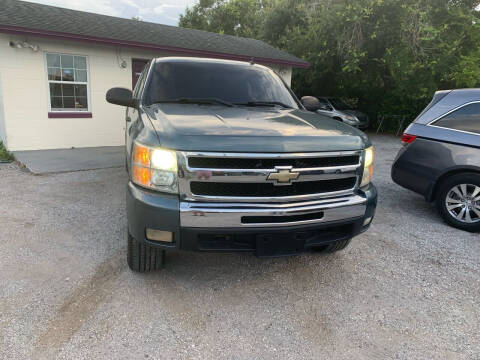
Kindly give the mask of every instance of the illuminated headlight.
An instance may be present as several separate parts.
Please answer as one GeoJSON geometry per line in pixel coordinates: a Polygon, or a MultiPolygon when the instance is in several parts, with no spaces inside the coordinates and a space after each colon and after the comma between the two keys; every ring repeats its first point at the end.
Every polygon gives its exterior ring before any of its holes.
{"type": "Polygon", "coordinates": [[[363,175],[361,185],[361,187],[368,185],[371,181],[373,175],[374,169],[374,149],[372,145],[371,147],[367,148],[364,153],[364,164],[363,175]]]}
{"type": "Polygon", "coordinates": [[[161,149],[151,149],[151,167],[157,169],[169,171],[177,171],[177,162],[176,153],[169,150],[161,149]]]}
{"type": "Polygon", "coordinates": [[[172,193],[178,193],[178,180],[177,175],[178,171],[177,162],[177,156],[175,152],[170,150],[150,147],[135,143],[133,148],[132,157],[132,181],[138,185],[160,191],[172,193]]]}

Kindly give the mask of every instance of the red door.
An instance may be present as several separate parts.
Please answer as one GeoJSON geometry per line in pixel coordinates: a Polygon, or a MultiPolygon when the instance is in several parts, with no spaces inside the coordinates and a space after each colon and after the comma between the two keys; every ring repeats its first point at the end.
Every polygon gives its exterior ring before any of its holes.
{"type": "Polygon", "coordinates": [[[145,66],[149,61],[150,60],[144,59],[132,59],[132,89],[134,89],[139,78],[145,66]]]}

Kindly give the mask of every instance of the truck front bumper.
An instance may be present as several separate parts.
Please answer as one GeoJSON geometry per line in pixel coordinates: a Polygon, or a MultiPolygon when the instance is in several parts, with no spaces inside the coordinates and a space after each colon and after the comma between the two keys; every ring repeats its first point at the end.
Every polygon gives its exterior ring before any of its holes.
{"type": "Polygon", "coordinates": [[[239,203],[231,204],[215,203],[181,202],[177,196],[158,193],[142,189],[129,182],[127,194],[128,231],[136,239],[161,248],[194,251],[210,251],[233,252],[239,251],[258,252],[259,243],[271,238],[273,242],[281,238],[284,243],[295,243],[288,251],[274,255],[289,255],[307,250],[312,247],[320,246],[337,241],[351,238],[368,229],[375,214],[378,193],[373,185],[351,196],[290,204],[253,204],[239,203]],[[171,232],[174,238],[171,243],[152,241],[146,238],[147,229],[171,232]]]}

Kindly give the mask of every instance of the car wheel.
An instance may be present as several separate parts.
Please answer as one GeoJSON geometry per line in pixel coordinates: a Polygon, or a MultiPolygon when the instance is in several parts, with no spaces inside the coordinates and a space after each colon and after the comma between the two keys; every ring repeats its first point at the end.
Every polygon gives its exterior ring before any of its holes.
{"type": "Polygon", "coordinates": [[[165,261],[165,250],[157,248],[136,240],[128,232],[127,251],[127,259],[128,265],[131,270],[135,272],[147,272],[154,271],[162,269],[165,261]]]}
{"type": "Polygon", "coordinates": [[[334,253],[340,251],[344,249],[350,244],[351,240],[352,239],[346,239],[348,240],[343,240],[332,243],[327,245],[321,246],[312,247],[312,251],[319,253],[334,253]]]}
{"type": "Polygon", "coordinates": [[[480,231],[480,175],[473,173],[462,173],[464,174],[453,175],[442,182],[439,187],[436,199],[437,208],[444,219],[447,223],[455,227],[466,231],[475,232],[480,231]]]}

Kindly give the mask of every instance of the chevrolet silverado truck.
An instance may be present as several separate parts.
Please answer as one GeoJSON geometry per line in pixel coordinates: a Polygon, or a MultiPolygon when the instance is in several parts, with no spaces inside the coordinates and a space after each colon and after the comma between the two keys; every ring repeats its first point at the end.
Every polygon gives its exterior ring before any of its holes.
{"type": "Polygon", "coordinates": [[[128,174],[127,201],[128,234],[127,261],[133,271],[142,272],[162,269],[166,251],[252,252],[261,257],[287,256],[299,254],[305,251],[334,252],[344,249],[353,237],[367,230],[374,216],[378,194],[372,182],[374,151],[367,136],[355,128],[313,112],[319,107],[318,99],[306,97],[300,102],[281,77],[269,68],[253,63],[197,58],[171,58],[153,59],[144,69],[133,92],[124,88],[109,89],[106,98],[109,103],[126,106],[126,153],[128,174]]]}

